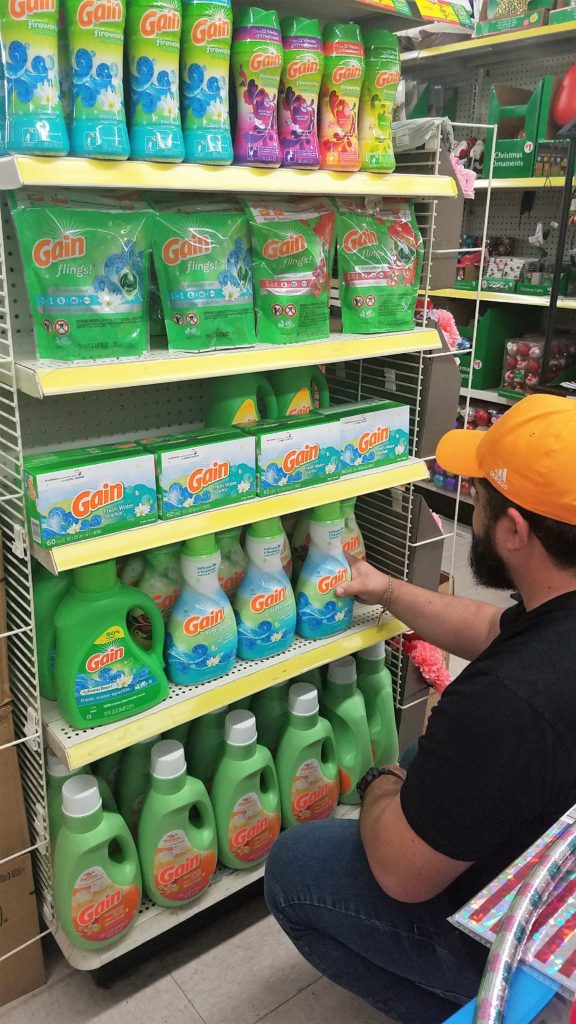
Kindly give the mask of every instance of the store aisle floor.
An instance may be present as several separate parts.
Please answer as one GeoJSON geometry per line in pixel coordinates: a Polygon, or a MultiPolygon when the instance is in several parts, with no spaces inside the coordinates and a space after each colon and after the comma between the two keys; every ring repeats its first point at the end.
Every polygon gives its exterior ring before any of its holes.
{"type": "MultiPolygon", "coordinates": [[[[2,1010],[2,1024],[28,1024],[32,1020],[47,1024],[127,1024],[132,1021],[142,1024],[321,1024],[387,1024],[386,1018],[326,980],[302,959],[266,911],[263,899],[257,895],[198,932],[166,933],[153,956],[134,964],[107,989],[97,988],[90,976],[71,969],[61,957],[51,939],[47,946],[48,985],[2,1010]]],[[[504,605],[511,603],[508,595],[475,586],[468,566],[469,530],[458,528],[454,562],[455,590],[459,594],[504,605]]],[[[444,567],[450,568],[451,542],[445,544],[444,567]]],[[[452,658],[451,669],[455,675],[466,663],[452,658]]]]}

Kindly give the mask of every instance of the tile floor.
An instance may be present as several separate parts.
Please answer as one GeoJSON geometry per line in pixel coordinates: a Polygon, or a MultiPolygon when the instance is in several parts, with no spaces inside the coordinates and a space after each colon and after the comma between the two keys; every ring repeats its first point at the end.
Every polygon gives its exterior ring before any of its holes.
{"type": "MultiPolygon", "coordinates": [[[[131,1020],[141,1024],[320,1024],[387,1024],[383,1016],[326,980],[303,960],[267,913],[262,897],[258,892],[195,932],[193,921],[158,941],[153,950],[123,966],[122,973],[107,987],[96,987],[92,977],[69,968],[50,939],[46,946],[48,985],[2,1010],[2,1024],[28,1024],[35,1020],[47,1024],[126,1024],[131,1020]]],[[[509,603],[508,595],[476,587],[467,564],[470,531],[459,528],[455,546],[454,573],[457,593],[505,605],[509,603]]],[[[444,567],[450,568],[452,541],[445,542],[444,567]]],[[[456,674],[465,663],[452,658],[451,670],[456,674]]]]}

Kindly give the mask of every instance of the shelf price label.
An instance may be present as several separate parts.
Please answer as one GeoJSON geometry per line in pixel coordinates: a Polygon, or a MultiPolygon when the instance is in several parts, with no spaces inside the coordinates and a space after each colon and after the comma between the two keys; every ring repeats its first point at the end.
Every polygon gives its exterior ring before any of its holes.
{"type": "Polygon", "coordinates": [[[455,3],[442,2],[442,0],[415,0],[416,7],[421,17],[426,21],[436,21],[457,24],[467,27],[473,27],[473,22],[470,13],[466,8],[455,3]]]}

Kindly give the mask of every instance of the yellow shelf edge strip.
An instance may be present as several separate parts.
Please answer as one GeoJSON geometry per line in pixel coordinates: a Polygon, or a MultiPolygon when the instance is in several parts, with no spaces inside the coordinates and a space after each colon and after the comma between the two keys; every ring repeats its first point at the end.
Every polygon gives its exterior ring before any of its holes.
{"type": "MultiPolygon", "coordinates": [[[[550,296],[522,295],[511,293],[492,292],[488,290],[481,290],[479,294],[480,300],[539,307],[548,307],[550,296]]],[[[476,292],[464,289],[441,289],[428,291],[429,297],[459,298],[475,302],[477,296],[476,292]]],[[[566,309],[576,309],[576,298],[561,296],[558,300],[558,307],[566,309]]],[[[419,295],[425,295],[424,290],[419,290],[419,295]]]]}
{"type": "Polygon", "coordinates": [[[532,41],[537,43],[542,42],[551,37],[576,34],[576,24],[559,24],[553,25],[541,26],[529,29],[477,37],[469,39],[463,39],[459,42],[430,48],[418,51],[418,58],[409,58],[406,63],[439,59],[445,56],[457,55],[465,58],[468,53],[472,53],[476,50],[491,49],[496,47],[513,48],[516,43],[532,41]]]}

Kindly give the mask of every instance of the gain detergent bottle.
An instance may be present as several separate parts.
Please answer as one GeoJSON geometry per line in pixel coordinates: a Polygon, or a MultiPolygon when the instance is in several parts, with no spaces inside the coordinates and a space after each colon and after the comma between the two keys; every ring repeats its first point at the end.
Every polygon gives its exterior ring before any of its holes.
{"type": "Polygon", "coordinates": [[[55,676],[57,697],[62,715],[68,723],[78,729],[119,721],[150,708],[168,697],[168,682],[164,673],[162,654],[164,639],[164,625],[162,616],[153,601],[144,594],[136,594],[133,588],[125,586],[117,579],[114,562],[110,561],[73,570],[72,585],[58,607],[55,618],[56,640],[55,676]],[[126,619],[136,600],[152,622],[152,642],[150,651],[142,651],[130,634],[126,619]]]}
{"type": "Polygon", "coordinates": [[[278,129],[283,166],[292,167],[317,168],[320,164],[320,157],[317,130],[317,117],[318,99],[324,64],[323,44],[319,20],[300,17],[282,18],[281,26],[284,57],[280,83],[278,109],[278,129]]]}
{"type": "Polygon", "coordinates": [[[164,740],[154,746],[151,752],[150,777],[151,785],[143,806],[139,824],[137,847],[142,869],[144,888],[150,899],[159,906],[174,907],[184,905],[198,896],[209,884],[215,871],[217,858],[217,842],[214,815],[206,789],[202,782],[187,775],[184,748],[176,740],[164,740]]]}
{"type": "Polygon", "coordinates": [[[224,750],[224,740],[225,722],[229,709],[227,705],[202,716],[191,723],[186,749],[186,758],[190,775],[202,781],[209,793],[210,792],[215,772],[224,750]]]}
{"type": "Polygon", "coordinates": [[[63,822],[62,797],[62,791],[64,784],[68,779],[81,773],[85,775],[93,775],[96,779],[104,810],[118,813],[118,808],[114,797],[106,780],[99,776],[95,766],[89,766],[71,771],[52,751],[48,750],[46,754],[46,773],[47,807],[50,830],[50,842],[52,850],[54,849],[60,828],[63,822]]]}
{"type": "Polygon", "coordinates": [[[36,648],[40,692],[43,697],[50,700],[56,700],[54,673],[56,646],[54,618],[57,608],[71,585],[71,574],[66,572],[55,576],[39,564],[34,567],[33,589],[36,648]]]}
{"type": "Polygon", "coordinates": [[[181,63],[182,115],[186,161],[205,164],[230,164],[233,158],[229,111],[229,69],[232,32],[232,13],[230,0],[184,0],[181,63]]]}
{"type": "Polygon", "coordinates": [[[385,642],[381,641],[360,651],[356,657],[357,678],[358,688],[364,698],[370,734],[372,754],[375,765],[380,767],[397,763],[399,752],[398,736],[395,717],[392,678],[385,662],[385,642]]]}
{"type": "Polygon", "coordinates": [[[356,497],[341,500],[341,511],[344,518],[343,550],[345,554],[358,559],[366,560],[366,551],[363,537],[355,517],[355,511],[356,497]]]}
{"type": "Polygon", "coordinates": [[[279,20],[276,12],[253,7],[242,7],[237,10],[231,52],[231,66],[236,96],[236,131],[234,143],[234,155],[236,163],[256,166],[279,167],[282,158],[277,129],[277,99],[282,65],[283,51],[279,20]]]}
{"type": "Polygon", "coordinates": [[[315,409],[314,394],[314,385],[317,389],[320,408],[327,408],[330,404],[330,397],[325,376],[319,367],[296,367],[267,373],[267,377],[273,389],[276,399],[279,417],[308,414],[315,409]]]}
{"type": "Polygon", "coordinates": [[[219,547],[221,558],[218,577],[220,585],[230,601],[232,601],[240,584],[245,576],[248,559],[240,543],[241,527],[232,527],[216,534],[216,539],[219,547]]]}
{"type": "Polygon", "coordinates": [[[123,78],[123,49],[126,13],[125,0],[81,0],[64,0],[72,69],[73,97],[71,144],[73,155],[101,159],[125,159],[131,154],[125,116],[123,78]]]}
{"type": "Polygon", "coordinates": [[[351,579],[351,570],[342,549],[344,526],[339,502],[334,502],[311,510],[309,525],[310,533],[310,547],[296,586],[297,621],[296,632],[305,638],[316,639],[331,636],[351,626],[353,611],[353,597],[337,597],[336,588],[351,579]]]}
{"type": "Polygon", "coordinates": [[[249,660],[268,657],[285,651],[293,641],[296,624],[296,605],[292,588],[282,565],[281,554],[285,535],[279,519],[273,518],[249,525],[246,536],[246,549],[249,561],[246,575],[239,587],[234,600],[234,607],[238,628],[238,657],[249,660]]]}
{"type": "Polygon", "coordinates": [[[259,401],[262,401],[266,419],[275,419],[278,415],[277,404],[271,385],[264,375],[254,373],[219,378],[209,381],[209,393],[208,412],[206,418],[206,427],[240,426],[260,421],[259,401]]]}
{"type": "Polygon", "coordinates": [[[299,682],[290,686],[288,698],[288,722],[281,738],[275,760],[279,783],[282,813],[282,824],[284,828],[309,821],[330,818],[336,808],[339,793],[338,772],[334,735],[330,724],[319,716],[319,702],[317,688],[307,683],[299,682]]]}
{"type": "Polygon", "coordinates": [[[308,554],[310,542],[310,512],[307,510],[299,515],[292,536],[293,580],[295,584],[299,578],[302,568],[306,560],[308,554]]]}
{"type": "Polygon", "coordinates": [[[230,602],[220,586],[218,578],[220,555],[214,534],[185,541],[181,558],[181,566],[184,583],[181,594],[171,614],[166,639],[166,665],[171,681],[180,685],[195,685],[207,682],[228,672],[235,664],[238,638],[236,623],[230,602]]]}
{"type": "Polygon", "coordinates": [[[148,739],[135,743],[125,751],[122,763],[122,767],[117,789],[119,811],[135,839],[138,832],[138,826],[142,807],[150,785],[150,754],[153,747],[160,739],[159,734],[148,739]]]}
{"type": "Polygon", "coordinates": [[[392,133],[393,106],[401,74],[400,54],[396,35],[392,32],[380,29],[373,29],[363,33],[366,55],[365,74],[362,87],[359,112],[359,141],[361,164],[362,170],[384,173],[393,172],[396,165],[393,147],[392,133]]]}
{"type": "Polygon", "coordinates": [[[219,859],[228,868],[245,869],[265,859],[280,831],[280,801],[277,777],[270,751],[257,743],[256,717],[250,712],[237,710],[229,712],[226,718],[224,752],[215,773],[211,793],[217,828],[219,859]]]}
{"type": "Polygon", "coordinates": [[[322,698],[321,707],[322,714],[330,723],[334,732],[340,780],[340,802],[346,804],[356,804],[361,802],[356,790],[356,785],[373,763],[370,736],[364,699],[357,686],[355,658],[348,656],[329,664],[326,684],[322,698]]]}
{"type": "MultiPolygon", "coordinates": [[[[182,582],[179,553],[181,544],[175,543],[145,552],[145,564],[143,572],[136,585],[137,589],[151,598],[162,614],[165,626],[167,626],[174,605],[180,593],[182,582]]],[[[149,617],[143,609],[136,607],[131,610],[128,619],[128,623],[131,634],[141,647],[146,650],[150,650],[152,638],[152,627],[149,617]]]]}
{"type": "Polygon", "coordinates": [[[321,670],[319,667],[300,674],[298,678],[298,682],[305,682],[315,687],[318,693],[319,697],[321,697],[324,689],[324,681],[321,670]]]}
{"type": "Polygon", "coordinates": [[[0,12],[0,80],[3,112],[6,118],[6,130],[4,138],[4,118],[0,132],[6,151],[23,154],[60,156],[69,153],[69,142],[61,104],[58,63],[58,35],[59,7],[58,0],[41,1],[11,0],[2,4],[0,12]]]}
{"type": "Polygon", "coordinates": [[[271,752],[274,757],[288,719],[288,682],[280,682],[260,691],[253,696],[251,703],[251,709],[256,719],[257,730],[259,742],[271,752]]]}
{"type": "Polygon", "coordinates": [[[127,0],[127,42],[130,100],[130,140],[131,154],[134,159],[149,161],[180,162],[184,157],[184,146],[179,107],[179,61],[182,14],[181,0],[127,0]]]}
{"type": "Polygon", "coordinates": [[[117,787],[119,780],[124,751],[120,750],[101,759],[95,762],[92,767],[96,775],[105,782],[115,799],[116,799],[117,787]]]}
{"type": "Polygon", "coordinates": [[[129,830],[119,814],[104,811],[96,779],[89,775],[78,775],[67,780],[62,789],[63,822],[58,834],[53,859],[53,887],[55,911],[59,926],[76,948],[93,950],[111,945],[122,937],[134,922],[141,903],[141,875],[137,852],[129,830]]]}

